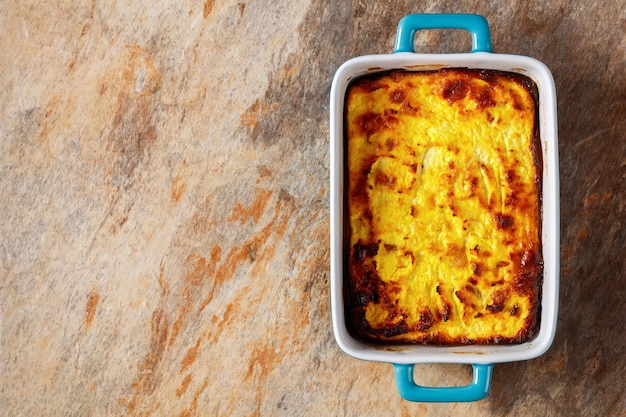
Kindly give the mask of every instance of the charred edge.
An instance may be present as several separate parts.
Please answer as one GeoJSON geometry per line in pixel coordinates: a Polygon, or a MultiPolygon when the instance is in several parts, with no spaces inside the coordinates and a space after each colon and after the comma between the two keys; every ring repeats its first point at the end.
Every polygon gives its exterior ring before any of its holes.
{"type": "Polygon", "coordinates": [[[358,263],[363,263],[367,258],[372,258],[378,254],[379,247],[379,243],[373,243],[365,244],[360,241],[354,245],[354,253],[353,251],[354,260],[358,263]]]}
{"type": "Polygon", "coordinates": [[[381,281],[378,275],[375,262],[373,259],[378,253],[379,247],[379,243],[365,243],[358,241],[352,249],[352,255],[349,264],[349,286],[352,290],[349,306],[361,307],[365,306],[371,302],[377,302],[379,298],[381,281]]]}
{"type": "Polygon", "coordinates": [[[540,287],[540,282],[542,281],[543,269],[543,261],[541,257],[541,253],[533,249],[529,249],[522,252],[512,255],[513,261],[517,268],[514,284],[515,290],[524,295],[531,296],[537,293],[540,287]]]}

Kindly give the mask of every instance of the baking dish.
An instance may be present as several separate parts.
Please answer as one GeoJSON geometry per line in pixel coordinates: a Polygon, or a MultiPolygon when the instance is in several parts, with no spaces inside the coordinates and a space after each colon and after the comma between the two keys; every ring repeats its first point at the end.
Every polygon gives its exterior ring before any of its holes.
{"type": "Polygon", "coordinates": [[[335,337],[340,348],[347,354],[359,359],[393,364],[399,392],[405,400],[424,402],[475,401],[485,397],[490,389],[493,364],[532,359],[545,353],[551,345],[556,331],[559,285],[559,180],[556,105],[556,93],[552,74],[544,64],[530,57],[493,53],[488,22],[483,16],[463,14],[417,14],[405,16],[399,23],[393,53],[357,57],[346,62],[337,70],[331,86],[330,107],[330,133],[331,289],[332,318],[335,337]],[[364,75],[395,69],[414,71],[434,70],[442,68],[469,68],[506,71],[525,75],[536,83],[538,91],[538,113],[542,163],[542,247],[544,266],[542,289],[540,329],[533,339],[523,344],[443,346],[421,345],[378,345],[365,343],[351,336],[346,327],[343,293],[346,248],[344,244],[344,103],[346,91],[352,80],[364,75]],[[429,29],[465,29],[472,35],[472,48],[470,53],[442,54],[420,54],[413,51],[414,36],[417,31],[429,29]],[[473,365],[474,375],[472,384],[461,387],[422,387],[413,382],[414,365],[420,363],[467,363],[473,365]]]}

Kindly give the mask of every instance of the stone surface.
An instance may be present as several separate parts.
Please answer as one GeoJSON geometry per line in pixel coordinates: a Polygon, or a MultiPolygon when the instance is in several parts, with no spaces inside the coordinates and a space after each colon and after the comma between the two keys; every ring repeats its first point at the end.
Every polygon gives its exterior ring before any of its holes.
{"type": "MultiPolygon", "coordinates": [[[[626,140],[626,8],[621,0],[496,2],[412,1],[377,2],[304,0],[268,2],[213,0],[198,2],[65,1],[59,4],[10,0],[0,3],[0,196],[0,415],[146,415],[419,416],[462,415],[620,416],[626,414],[626,337],[624,332],[626,140]],[[495,365],[491,395],[479,403],[415,404],[399,399],[390,365],[354,360],[341,352],[333,339],[329,305],[328,97],[333,73],[342,62],[357,55],[391,52],[398,19],[414,12],[474,12],[489,18],[495,51],[532,56],[548,64],[554,75],[558,92],[561,170],[561,306],[556,340],[548,354],[534,360],[495,365]]],[[[469,36],[460,31],[428,31],[415,38],[419,52],[469,51],[469,36]]],[[[464,384],[471,379],[467,365],[418,365],[416,381],[434,385],[464,384]]]]}

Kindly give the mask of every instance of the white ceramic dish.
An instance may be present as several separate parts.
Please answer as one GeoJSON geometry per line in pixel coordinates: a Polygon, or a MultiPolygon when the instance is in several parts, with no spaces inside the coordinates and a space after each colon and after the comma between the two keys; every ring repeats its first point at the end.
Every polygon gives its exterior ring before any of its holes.
{"type": "MultiPolygon", "coordinates": [[[[331,231],[331,296],[333,327],[337,342],[344,352],[358,359],[404,365],[423,363],[455,363],[490,364],[531,359],[541,355],[549,349],[556,331],[559,293],[559,175],[555,85],[549,69],[541,62],[525,56],[492,53],[488,26],[484,18],[474,15],[409,15],[400,22],[394,53],[364,56],[349,60],[337,70],[331,88],[330,109],[330,185],[331,231]],[[364,343],[352,337],[347,330],[345,322],[343,292],[345,255],[344,250],[344,118],[344,97],[350,82],[359,76],[392,69],[402,69],[413,71],[439,69],[445,67],[501,70],[526,75],[537,84],[539,96],[539,129],[543,163],[542,202],[542,242],[544,270],[541,305],[540,331],[531,341],[516,345],[471,345],[450,347],[418,345],[379,346],[364,343]],[[474,52],[454,54],[422,54],[400,51],[413,49],[413,37],[416,31],[431,28],[461,28],[471,31],[474,52]]],[[[453,397],[448,400],[445,394],[439,401],[456,401],[453,397]]],[[[458,401],[471,401],[480,398],[471,398],[458,401]]],[[[428,397],[418,401],[429,401],[428,397]]]]}

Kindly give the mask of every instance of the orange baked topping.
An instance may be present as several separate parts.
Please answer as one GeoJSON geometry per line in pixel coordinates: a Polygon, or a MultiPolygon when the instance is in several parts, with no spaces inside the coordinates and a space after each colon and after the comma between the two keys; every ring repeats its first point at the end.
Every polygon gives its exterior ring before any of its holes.
{"type": "Polygon", "coordinates": [[[519,343],[529,340],[539,328],[540,290],[543,273],[540,224],[541,152],[538,142],[536,86],[529,78],[517,74],[487,70],[446,69],[420,72],[393,71],[360,78],[349,87],[346,100],[345,121],[347,137],[347,215],[349,246],[345,297],[349,330],[362,339],[386,342],[449,344],[519,343]]]}

